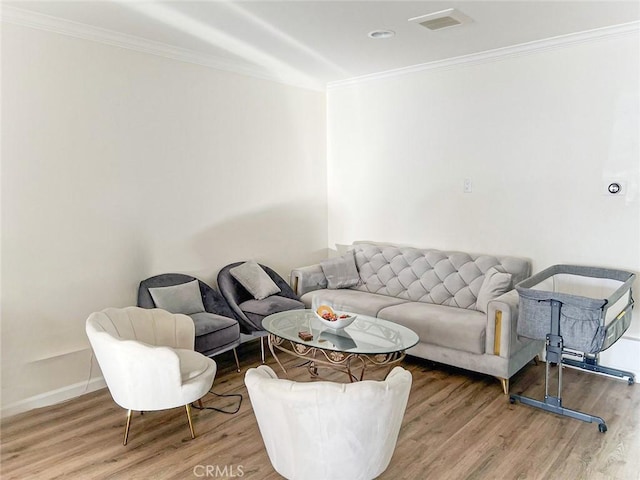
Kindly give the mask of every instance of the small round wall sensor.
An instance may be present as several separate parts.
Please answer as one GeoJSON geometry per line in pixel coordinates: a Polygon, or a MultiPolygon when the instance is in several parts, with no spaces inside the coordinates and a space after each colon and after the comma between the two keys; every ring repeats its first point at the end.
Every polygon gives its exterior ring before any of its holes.
{"type": "Polygon", "coordinates": [[[619,193],[621,189],[621,185],[619,183],[615,182],[608,184],[608,189],[609,193],[614,194],[615,194],[619,193]]]}

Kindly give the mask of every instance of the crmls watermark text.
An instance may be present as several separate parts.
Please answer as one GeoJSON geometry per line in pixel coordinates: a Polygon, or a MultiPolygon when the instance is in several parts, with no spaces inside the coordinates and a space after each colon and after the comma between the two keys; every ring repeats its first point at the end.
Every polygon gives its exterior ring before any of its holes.
{"type": "Polygon", "coordinates": [[[193,469],[194,476],[200,478],[230,478],[243,477],[244,473],[244,469],[243,465],[226,465],[222,466],[218,465],[196,465],[193,469]]]}

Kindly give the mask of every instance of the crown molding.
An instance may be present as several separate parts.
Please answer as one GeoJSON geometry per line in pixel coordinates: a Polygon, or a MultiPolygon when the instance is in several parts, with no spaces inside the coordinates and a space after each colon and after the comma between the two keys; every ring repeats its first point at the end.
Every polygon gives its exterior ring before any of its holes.
{"type": "Polygon", "coordinates": [[[248,66],[219,57],[201,53],[123,33],[9,6],[3,4],[0,13],[0,21],[13,24],[47,31],[185,62],[296,87],[317,91],[322,91],[380,80],[419,72],[479,64],[566,47],[582,43],[607,39],[640,32],[640,21],[633,22],[554,37],[436,61],[330,82],[326,86],[320,82],[302,82],[296,79],[288,78],[266,72],[257,67],[248,66]]]}
{"type": "Polygon", "coordinates": [[[480,64],[515,57],[538,53],[559,48],[563,48],[582,43],[608,39],[640,32],[640,22],[636,21],[629,23],[563,35],[501,48],[411,66],[360,76],[327,83],[327,90],[370,82],[419,72],[480,64]]]}
{"type": "Polygon", "coordinates": [[[220,70],[296,87],[317,91],[325,91],[325,85],[321,83],[304,82],[265,72],[258,67],[254,68],[219,57],[173,46],[159,42],[102,28],[18,8],[2,5],[0,12],[0,21],[12,24],[51,32],[154,55],[220,70]]]}

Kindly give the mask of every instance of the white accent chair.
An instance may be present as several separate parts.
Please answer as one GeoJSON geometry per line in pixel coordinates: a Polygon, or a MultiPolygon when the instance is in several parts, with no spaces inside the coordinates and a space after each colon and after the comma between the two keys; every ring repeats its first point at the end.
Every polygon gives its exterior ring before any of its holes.
{"type": "Polygon", "coordinates": [[[272,369],[266,365],[246,371],[245,382],[268,456],[275,470],[289,480],[370,480],[380,475],[388,466],[394,451],[407,403],[412,381],[411,373],[400,367],[395,367],[384,381],[366,381],[344,384],[323,381],[317,382],[296,382],[278,378],[272,369]]]}
{"type": "Polygon", "coordinates": [[[170,313],[160,309],[147,309],[136,307],[128,307],[123,309],[111,308],[90,314],[86,322],[86,332],[112,397],[117,404],[128,410],[123,444],[126,445],[133,411],[153,411],[185,406],[191,435],[195,439],[190,407],[191,403],[202,398],[211,388],[217,369],[216,362],[194,350],[195,330],[193,320],[186,315],[170,313]]]}

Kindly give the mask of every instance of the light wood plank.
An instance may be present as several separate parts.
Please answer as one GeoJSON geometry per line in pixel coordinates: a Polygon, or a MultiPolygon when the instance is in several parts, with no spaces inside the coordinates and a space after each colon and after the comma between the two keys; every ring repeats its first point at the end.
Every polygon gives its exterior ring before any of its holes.
{"type": "MultiPolygon", "coordinates": [[[[640,387],[617,380],[569,369],[564,370],[563,405],[603,417],[607,421],[608,433],[599,433],[596,425],[558,416],[519,404],[511,405],[494,378],[407,357],[403,364],[413,374],[413,387],[394,456],[382,479],[565,479],[570,478],[636,480],[640,467],[640,387]]],[[[184,408],[134,415],[128,446],[121,445],[127,412],[115,404],[106,389],[85,395],[64,403],[12,417],[2,422],[1,460],[0,473],[4,480],[29,478],[162,479],[196,478],[194,468],[219,468],[217,478],[237,478],[241,467],[243,480],[269,480],[282,478],[271,468],[243,382],[245,369],[261,364],[258,342],[242,346],[238,351],[243,371],[238,375],[232,354],[216,357],[219,369],[213,388],[218,393],[242,393],[245,399],[237,415],[227,415],[211,410],[192,409],[197,439],[191,440],[184,408]]],[[[544,366],[529,365],[513,378],[511,391],[542,400],[544,393],[544,366]]],[[[300,360],[281,356],[292,380],[311,381],[305,368],[293,368],[300,360]]],[[[231,400],[208,395],[204,400],[205,407],[230,408],[231,400]]],[[[343,382],[345,374],[323,371],[330,380],[343,382]]],[[[367,378],[380,379],[387,369],[371,369],[367,378]]],[[[267,363],[280,375],[284,376],[270,355],[267,363]]]]}

